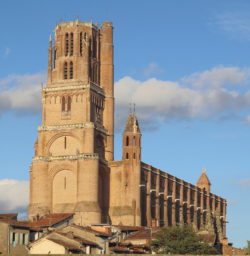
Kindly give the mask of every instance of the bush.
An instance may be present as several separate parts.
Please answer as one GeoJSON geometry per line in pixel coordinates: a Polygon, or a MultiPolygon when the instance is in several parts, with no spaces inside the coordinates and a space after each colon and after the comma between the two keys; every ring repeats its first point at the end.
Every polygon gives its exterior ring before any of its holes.
{"type": "Polygon", "coordinates": [[[163,228],[156,234],[156,238],[152,242],[152,250],[157,253],[166,254],[217,254],[216,249],[207,243],[201,240],[199,236],[195,232],[191,226],[183,225],[185,226],[176,226],[163,228]]]}

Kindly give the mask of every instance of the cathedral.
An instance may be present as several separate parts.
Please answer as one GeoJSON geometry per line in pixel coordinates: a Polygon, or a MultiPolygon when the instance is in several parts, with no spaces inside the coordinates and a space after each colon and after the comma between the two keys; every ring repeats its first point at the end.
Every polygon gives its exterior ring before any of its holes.
{"type": "Polygon", "coordinates": [[[29,216],[30,220],[51,213],[74,213],[74,223],[84,226],[94,224],[108,223],[114,225],[160,227],[181,224],[190,224],[198,231],[206,231],[216,236],[218,242],[226,238],[226,213],[227,201],[211,192],[211,184],[204,169],[196,185],[191,184],[142,161],[141,150],[141,132],[138,120],[134,112],[129,114],[123,133],[122,160],[114,160],[114,95],[113,28],[111,22],[105,22],[100,26],[91,23],[78,21],[62,22],[56,26],[54,36],[50,38],[48,53],[48,73],[47,84],[42,89],[42,124],[38,128],[38,135],[35,144],[35,152],[30,169],[30,193],[29,216]]]}

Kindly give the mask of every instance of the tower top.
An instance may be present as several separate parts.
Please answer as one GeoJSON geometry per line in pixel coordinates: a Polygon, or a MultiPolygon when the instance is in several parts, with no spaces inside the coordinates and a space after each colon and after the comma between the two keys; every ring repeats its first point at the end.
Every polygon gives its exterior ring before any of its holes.
{"type": "Polygon", "coordinates": [[[138,120],[134,112],[132,113],[130,113],[127,120],[125,128],[124,133],[126,132],[135,133],[141,133],[138,120]]]}
{"type": "Polygon", "coordinates": [[[206,173],[206,169],[204,167],[202,170],[202,173],[197,182],[197,185],[198,187],[203,189],[204,187],[209,193],[210,191],[211,183],[206,173]]]}

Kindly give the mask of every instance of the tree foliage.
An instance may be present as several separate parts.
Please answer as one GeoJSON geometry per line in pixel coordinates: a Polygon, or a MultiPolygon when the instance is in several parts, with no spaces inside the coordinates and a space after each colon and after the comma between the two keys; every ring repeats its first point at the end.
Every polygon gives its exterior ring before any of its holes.
{"type": "Polygon", "coordinates": [[[250,255],[250,240],[248,240],[247,243],[247,247],[245,249],[247,255],[250,255]]]}
{"type": "Polygon", "coordinates": [[[190,226],[185,225],[183,226],[176,226],[163,228],[156,234],[156,238],[152,242],[152,248],[156,253],[167,254],[218,254],[215,248],[211,246],[207,243],[202,241],[198,235],[194,231],[190,226]]]}

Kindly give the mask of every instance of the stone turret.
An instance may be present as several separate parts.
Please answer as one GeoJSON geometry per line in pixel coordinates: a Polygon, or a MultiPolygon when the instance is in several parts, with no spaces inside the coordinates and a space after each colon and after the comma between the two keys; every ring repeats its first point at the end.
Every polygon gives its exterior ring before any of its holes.
{"type": "Polygon", "coordinates": [[[206,173],[206,170],[204,169],[203,168],[202,173],[200,177],[197,182],[197,186],[202,189],[204,189],[208,192],[206,193],[210,193],[211,185],[211,183],[206,173]]]}

